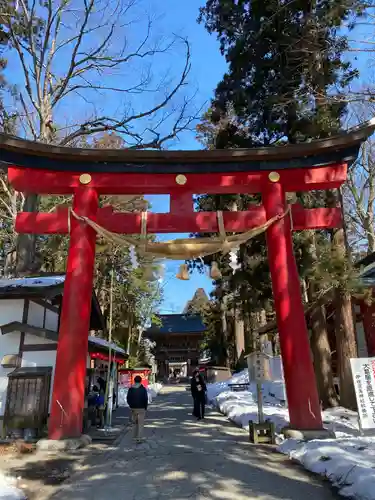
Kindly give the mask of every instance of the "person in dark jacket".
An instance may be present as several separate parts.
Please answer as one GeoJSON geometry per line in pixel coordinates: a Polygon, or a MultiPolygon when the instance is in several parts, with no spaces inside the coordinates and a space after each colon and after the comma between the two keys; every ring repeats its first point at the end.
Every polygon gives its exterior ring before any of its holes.
{"type": "Polygon", "coordinates": [[[100,375],[97,379],[97,383],[99,387],[99,391],[105,393],[106,391],[106,382],[100,375]]]}
{"type": "Polygon", "coordinates": [[[206,394],[207,389],[203,378],[200,374],[196,369],[191,380],[191,393],[193,398],[194,404],[194,408],[193,415],[199,420],[204,419],[205,412],[206,394]]]}
{"type": "Polygon", "coordinates": [[[96,404],[99,420],[98,428],[99,428],[103,429],[105,424],[105,393],[101,389],[97,394],[96,404]]]}
{"type": "Polygon", "coordinates": [[[127,402],[131,410],[132,414],[132,420],[134,425],[133,432],[133,436],[135,440],[139,442],[143,440],[143,433],[145,416],[148,405],[148,394],[146,388],[141,384],[142,380],[140,376],[136,376],[134,380],[134,385],[128,390],[127,397],[127,402]]]}

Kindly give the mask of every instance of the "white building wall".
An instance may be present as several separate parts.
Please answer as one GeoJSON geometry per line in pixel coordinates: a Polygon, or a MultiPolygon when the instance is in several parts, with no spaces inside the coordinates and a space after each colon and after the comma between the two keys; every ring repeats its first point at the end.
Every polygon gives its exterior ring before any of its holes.
{"type": "Polygon", "coordinates": [[[51,340],[39,337],[40,336],[33,335],[28,333],[25,336],[24,344],[27,345],[34,344],[38,345],[39,344],[54,344],[57,342],[52,340],[51,340]]]}
{"type": "Polygon", "coordinates": [[[57,332],[58,328],[58,313],[56,313],[52,311],[47,309],[46,311],[45,328],[57,332]]]}
{"type": "MultiPolygon", "coordinates": [[[[20,336],[20,332],[13,332],[8,334],[0,336],[0,362],[4,355],[14,354],[18,355],[19,350],[20,336]]],[[[0,364],[0,416],[4,415],[5,406],[6,404],[7,389],[8,383],[8,374],[15,369],[13,368],[3,368],[0,364]]]]}
{"type": "Polygon", "coordinates": [[[24,299],[8,299],[6,300],[0,300],[0,327],[9,323],[19,321],[17,322],[22,322],[23,313],[24,305],[24,299]]]}
{"type": "Polygon", "coordinates": [[[39,327],[43,327],[44,312],[44,308],[38,304],[35,303],[30,301],[29,304],[28,316],[27,323],[32,326],[39,327]]]}
{"type": "MultiPolygon", "coordinates": [[[[29,351],[23,352],[22,367],[35,367],[39,366],[48,367],[52,367],[52,371],[50,391],[49,409],[50,409],[52,396],[54,376],[55,374],[56,354],[56,350],[52,351],[29,351]]],[[[26,337],[30,337],[27,334],[26,337]]],[[[33,343],[32,341],[27,343],[33,343]]]]}

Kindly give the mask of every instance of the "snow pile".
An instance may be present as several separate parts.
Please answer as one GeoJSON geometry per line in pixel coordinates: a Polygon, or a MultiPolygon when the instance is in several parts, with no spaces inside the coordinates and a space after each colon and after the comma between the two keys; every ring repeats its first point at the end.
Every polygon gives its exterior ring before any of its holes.
{"type": "MultiPolygon", "coordinates": [[[[271,373],[273,381],[263,383],[263,393],[264,397],[270,398],[271,402],[277,399],[280,403],[285,404],[285,388],[283,380],[282,366],[280,357],[275,357],[270,360],[271,373]]],[[[245,369],[235,374],[229,379],[225,381],[211,384],[207,384],[207,396],[209,401],[213,402],[218,394],[226,391],[230,391],[230,385],[235,384],[249,384],[249,376],[248,369],[245,369]]],[[[255,385],[249,388],[251,392],[255,389],[255,385]]]]}
{"type": "Polygon", "coordinates": [[[357,437],[325,440],[318,440],[307,442],[302,442],[290,439],[282,443],[278,450],[302,464],[308,470],[326,477],[338,488],[341,495],[359,500],[375,500],[375,438],[357,437]]]}
{"type": "Polygon", "coordinates": [[[5,475],[0,471],[0,500],[26,500],[26,496],[24,494],[20,489],[16,487],[16,481],[15,479],[5,475]]]}
{"type": "MultiPolygon", "coordinates": [[[[228,418],[240,426],[247,429],[249,420],[257,421],[258,417],[258,411],[256,393],[256,384],[249,383],[248,370],[243,370],[224,382],[207,385],[207,392],[209,403],[218,408],[220,412],[228,416],[228,418]],[[234,392],[230,390],[230,384],[240,384],[242,383],[249,384],[249,389],[238,392],[234,392]]],[[[289,415],[285,400],[285,388],[283,379],[267,382],[262,383],[263,407],[265,418],[271,420],[275,423],[277,432],[289,424],[289,415]]],[[[354,412],[341,407],[325,410],[322,415],[325,427],[335,432],[336,437],[349,437],[359,435],[358,418],[358,414],[354,412]]]]}
{"type": "Polygon", "coordinates": [[[19,288],[42,287],[47,287],[59,285],[64,283],[65,279],[65,275],[61,275],[59,276],[50,276],[36,277],[4,279],[0,279],[0,288],[19,288]]]}
{"type": "MultiPolygon", "coordinates": [[[[148,397],[149,403],[152,403],[153,399],[155,398],[162,388],[162,384],[158,383],[154,383],[156,384],[150,384],[147,389],[148,393],[148,397]]],[[[120,406],[127,407],[128,405],[126,400],[127,396],[128,388],[121,386],[119,386],[118,393],[118,405],[120,406]]]]}
{"type": "Polygon", "coordinates": [[[231,378],[223,382],[219,382],[211,384],[207,384],[207,397],[209,402],[213,402],[217,395],[223,392],[230,391],[229,384],[244,384],[249,383],[249,379],[248,370],[244,370],[234,375],[231,378]]]}
{"type": "MultiPolygon", "coordinates": [[[[228,416],[228,418],[240,426],[247,429],[250,420],[258,421],[258,410],[256,396],[256,384],[249,383],[249,379],[248,370],[246,369],[233,375],[229,380],[207,385],[207,395],[209,403],[218,408],[220,412],[228,416]],[[230,384],[249,384],[249,389],[244,391],[236,392],[231,391],[230,384]]],[[[276,381],[263,383],[262,388],[264,414],[266,419],[270,419],[275,422],[276,428],[279,431],[288,424],[288,411],[285,405],[285,389],[283,380],[274,380],[276,381]]]]}
{"type": "MultiPolygon", "coordinates": [[[[327,410],[322,413],[324,426],[335,433],[336,439],[318,440],[304,442],[291,439],[283,441],[278,450],[298,462],[310,471],[322,475],[332,482],[342,495],[359,500],[375,500],[375,437],[362,437],[359,430],[358,413],[339,407],[327,410]]],[[[211,403],[236,424],[247,430],[249,420],[258,420],[255,384],[249,384],[249,391],[231,392],[229,385],[234,383],[249,383],[247,370],[234,375],[229,381],[208,385],[208,397],[211,403]]],[[[274,421],[277,432],[289,423],[288,411],[283,401],[284,395],[284,383],[281,379],[276,381],[264,383],[262,390],[264,403],[263,407],[265,418],[274,421]]]]}
{"type": "Polygon", "coordinates": [[[149,400],[151,396],[151,401],[149,402],[152,402],[152,399],[156,397],[163,387],[161,383],[154,383],[156,384],[151,384],[148,389],[149,395],[149,400]]]}
{"type": "Polygon", "coordinates": [[[358,418],[358,413],[347,409],[342,407],[337,407],[335,408],[328,409],[322,412],[323,423],[326,428],[332,430],[335,434],[336,438],[356,436],[360,436],[358,418]]]}
{"type": "MultiPolygon", "coordinates": [[[[238,425],[246,429],[248,428],[250,420],[258,422],[258,408],[256,398],[256,386],[251,383],[249,392],[236,392],[226,391],[217,395],[213,403],[221,412],[238,425]]],[[[279,401],[266,395],[263,388],[263,410],[265,419],[271,419],[275,424],[276,430],[279,431],[288,424],[288,409],[282,406],[279,401]]]]}

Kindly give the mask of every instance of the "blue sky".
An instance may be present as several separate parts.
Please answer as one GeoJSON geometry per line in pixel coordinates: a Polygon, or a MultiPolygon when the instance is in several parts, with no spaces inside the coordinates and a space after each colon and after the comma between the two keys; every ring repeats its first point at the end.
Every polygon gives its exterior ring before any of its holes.
{"type": "MultiPolygon", "coordinates": [[[[200,103],[208,102],[212,96],[215,88],[226,70],[226,63],[219,50],[218,44],[215,37],[208,34],[203,25],[199,25],[196,21],[199,13],[199,9],[205,2],[198,0],[190,0],[186,2],[177,2],[173,0],[163,0],[162,8],[165,13],[162,21],[166,28],[188,38],[191,44],[192,58],[192,66],[190,78],[192,86],[197,88],[197,97],[200,103]]],[[[172,261],[166,261],[166,265],[164,293],[164,301],[161,311],[166,313],[181,312],[187,301],[191,299],[197,287],[202,287],[208,292],[212,289],[211,281],[206,275],[195,272],[191,274],[189,281],[181,281],[175,278],[180,262],[172,261]]],[[[195,139],[194,133],[187,133],[182,135],[178,143],[174,145],[174,149],[196,149],[202,147],[195,139]]],[[[169,210],[169,200],[167,196],[148,196],[152,206],[151,210],[155,212],[165,212],[169,210]]],[[[163,235],[163,239],[173,239],[182,235],[171,234],[163,235]]]]}
{"type": "MultiPolygon", "coordinates": [[[[163,280],[163,292],[164,300],[160,310],[163,313],[178,313],[182,311],[187,301],[191,299],[197,288],[201,287],[205,289],[208,294],[212,288],[212,282],[206,274],[202,274],[196,271],[190,274],[190,280],[186,281],[177,280],[176,276],[180,265],[183,261],[164,260],[165,266],[163,280]]],[[[167,196],[161,195],[159,196],[148,196],[147,198],[151,204],[151,211],[156,212],[169,212],[169,200],[167,196]]],[[[188,234],[178,233],[168,234],[158,235],[158,239],[168,240],[180,237],[188,237],[188,234]]]]}

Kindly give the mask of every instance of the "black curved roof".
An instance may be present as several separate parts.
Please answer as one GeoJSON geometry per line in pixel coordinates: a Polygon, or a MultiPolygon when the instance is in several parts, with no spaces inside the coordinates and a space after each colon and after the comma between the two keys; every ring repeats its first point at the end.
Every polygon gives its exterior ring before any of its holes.
{"type": "Polygon", "coordinates": [[[182,151],[164,151],[124,149],[108,149],[104,150],[62,147],[35,142],[0,133],[0,163],[7,165],[16,165],[20,167],[76,172],[135,173],[170,173],[241,172],[320,166],[341,162],[350,163],[356,159],[359,147],[375,130],[375,118],[368,122],[335,136],[329,138],[292,145],[247,149],[182,151]]]}
{"type": "Polygon", "coordinates": [[[203,322],[201,316],[189,314],[162,314],[157,316],[161,322],[161,325],[157,324],[152,324],[150,328],[145,331],[145,335],[160,334],[169,334],[176,333],[174,334],[185,333],[201,333],[207,330],[203,322]]]}

